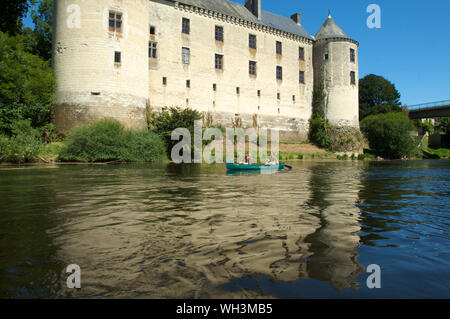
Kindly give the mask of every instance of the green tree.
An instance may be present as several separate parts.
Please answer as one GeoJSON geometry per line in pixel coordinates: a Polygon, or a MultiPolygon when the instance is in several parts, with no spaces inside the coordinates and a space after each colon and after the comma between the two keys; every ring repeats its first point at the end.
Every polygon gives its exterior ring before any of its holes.
{"type": "Polygon", "coordinates": [[[361,123],[361,129],[367,138],[371,149],[380,155],[387,158],[400,158],[411,155],[415,149],[415,143],[413,138],[410,134],[410,131],[414,129],[414,124],[405,113],[391,112],[392,113],[387,113],[368,116],[361,123]]]}
{"type": "Polygon", "coordinates": [[[26,28],[22,31],[26,37],[26,48],[29,52],[39,56],[46,60],[52,59],[52,41],[54,17],[54,0],[40,0],[37,11],[33,10],[31,15],[34,25],[35,25],[34,30],[30,28],[26,28]]]}
{"type": "Polygon", "coordinates": [[[171,107],[159,113],[153,112],[149,112],[148,117],[149,125],[149,129],[162,137],[167,148],[167,152],[169,155],[172,149],[179,141],[172,141],[171,136],[173,131],[178,128],[184,128],[188,129],[192,137],[192,142],[193,144],[194,128],[194,121],[203,119],[203,115],[199,112],[190,108],[187,108],[183,110],[177,107],[171,107]]]}
{"type": "Polygon", "coordinates": [[[359,106],[360,120],[361,120],[370,115],[392,112],[399,112],[402,110],[400,100],[400,94],[393,83],[382,77],[373,74],[369,74],[359,81],[359,106]]]}
{"type": "Polygon", "coordinates": [[[30,7],[35,4],[35,0],[2,0],[1,8],[0,13],[0,31],[14,35],[20,33],[22,26],[22,18],[25,17],[30,7]]]}
{"type": "Polygon", "coordinates": [[[30,53],[25,50],[25,38],[22,34],[12,37],[4,33],[0,32],[0,134],[12,135],[12,124],[17,121],[29,119],[34,128],[45,126],[51,121],[53,114],[53,106],[54,92],[56,84],[49,61],[45,61],[41,58],[30,53]]]}
{"type": "Polygon", "coordinates": [[[449,133],[450,135],[450,117],[444,117],[439,120],[439,126],[443,133],[448,135],[449,133]]]}

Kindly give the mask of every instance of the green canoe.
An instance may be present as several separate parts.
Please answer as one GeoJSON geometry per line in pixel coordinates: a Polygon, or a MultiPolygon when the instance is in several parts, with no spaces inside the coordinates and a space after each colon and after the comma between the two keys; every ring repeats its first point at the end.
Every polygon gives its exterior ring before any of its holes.
{"type": "Polygon", "coordinates": [[[280,170],[284,169],[285,165],[285,163],[281,163],[277,165],[257,165],[241,164],[227,163],[226,166],[228,171],[245,171],[266,170],[280,170]]]}

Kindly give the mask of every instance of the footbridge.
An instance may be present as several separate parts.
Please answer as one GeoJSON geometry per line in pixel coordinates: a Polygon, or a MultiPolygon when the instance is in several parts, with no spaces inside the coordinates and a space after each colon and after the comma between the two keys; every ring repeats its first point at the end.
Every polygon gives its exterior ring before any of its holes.
{"type": "Polygon", "coordinates": [[[410,119],[424,119],[435,118],[450,117],[450,100],[441,101],[407,106],[408,112],[409,110],[409,115],[410,119]]]}

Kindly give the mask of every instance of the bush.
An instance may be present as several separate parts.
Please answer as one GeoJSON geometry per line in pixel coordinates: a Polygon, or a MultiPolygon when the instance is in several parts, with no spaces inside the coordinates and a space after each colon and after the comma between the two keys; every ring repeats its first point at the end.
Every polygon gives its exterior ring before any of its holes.
{"type": "Polygon", "coordinates": [[[43,145],[40,139],[40,132],[36,129],[32,129],[30,121],[17,121],[11,126],[12,136],[11,138],[7,138],[6,136],[0,137],[0,161],[5,161],[19,164],[35,160],[38,155],[43,149],[43,145]]]}
{"type": "Polygon", "coordinates": [[[331,144],[330,136],[328,134],[327,128],[328,124],[326,120],[320,117],[313,117],[309,120],[310,124],[309,135],[309,140],[313,143],[319,147],[324,148],[328,148],[331,144]]]}
{"type": "Polygon", "coordinates": [[[125,129],[121,123],[113,119],[104,119],[89,125],[74,128],[62,148],[59,155],[59,159],[63,161],[92,162],[108,162],[112,161],[131,162],[145,162],[158,161],[164,159],[165,147],[163,142],[160,137],[153,133],[145,130],[139,131],[125,129]]]}
{"type": "Polygon", "coordinates": [[[361,122],[361,129],[367,137],[371,149],[383,157],[390,158],[401,158],[405,156],[411,156],[415,150],[415,143],[413,138],[410,134],[410,132],[413,128],[413,123],[404,113],[388,113],[384,114],[373,115],[366,118],[361,122]]]}
{"type": "Polygon", "coordinates": [[[172,148],[180,141],[172,141],[171,136],[173,131],[178,128],[185,128],[189,130],[192,138],[192,144],[194,141],[194,121],[198,120],[202,120],[203,116],[200,112],[189,108],[182,110],[177,107],[171,107],[158,113],[156,112],[148,112],[148,123],[149,129],[159,135],[164,141],[167,148],[167,154],[170,154],[172,148]]]}
{"type": "Polygon", "coordinates": [[[0,162],[5,161],[7,156],[9,144],[9,139],[7,136],[1,135],[0,136],[0,162]]]}
{"type": "Polygon", "coordinates": [[[340,127],[329,125],[327,127],[327,133],[329,137],[330,141],[329,150],[336,153],[345,152],[353,152],[362,153],[366,142],[361,132],[358,128],[348,126],[340,127]]]}
{"type": "Polygon", "coordinates": [[[313,103],[312,101],[313,112],[308,124],[310,124],[308,137],[310,141],[319,147],[324,148],[328,148],[331,143],[330,137],[327,130],[328,126],[328,122],[325,120],[324,111],[324,103],[326,96],[323,85],[319,85],[314,89],[313,96],[313,103]]]}

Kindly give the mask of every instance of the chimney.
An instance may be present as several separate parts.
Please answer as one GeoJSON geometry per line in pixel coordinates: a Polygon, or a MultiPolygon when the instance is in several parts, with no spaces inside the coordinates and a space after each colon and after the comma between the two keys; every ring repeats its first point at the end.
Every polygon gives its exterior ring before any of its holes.
{"type": "Polygon", "coordinates": [[[261,0],[246,0],[245,6],[259,21],[261,18],[261,0]]]}
{"type": "Polygon", "coordinates": [[[297,25],[301,25],[301,15],[300,13],[296,13],[292,15],[291,18],[293,21],[297,23],[297,25]]]}

